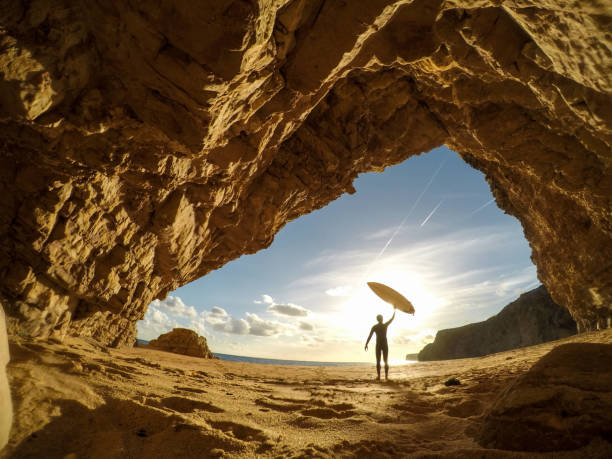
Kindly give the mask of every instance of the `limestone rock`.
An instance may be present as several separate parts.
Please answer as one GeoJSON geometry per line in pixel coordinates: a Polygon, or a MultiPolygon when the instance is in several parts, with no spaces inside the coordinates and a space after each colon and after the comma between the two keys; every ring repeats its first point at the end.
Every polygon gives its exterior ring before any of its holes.
{"type": "Polygon", "coordinates": [[[552,299],[543,285],[531,291],[523,294],[518,299],[504,307],[499,313],[485,321],[451,329],[442,330],[437,333],[434,342],[427,345],[418,353],[418,361],[441,360],[474,357],[486,355],[564,338],[577,333],[576,323],[570,315],[567,309],[556,304],[552,299]]]}
{"type": "Polygon", "coordinates": [[[612,344],[572,343],[557,347],[535,364],[531,370],[521,377],[500,396],[486,417],[479,441],[485,447],[522,451],[553,451],[575,449],[585,445],[597,437],[610,442],[612,438],[612,374],[610,364],[612,360],[612,344]]]}
{"type": "Polygon", "coordinates": [[[4,311],[0,303],[0,408],[0,450],[2,450],[8,441],[12,422],[13,414],[11,395],[7,375],[7,365],[10,359],[4,311]]]}
{"type": "Polygon", "coordinates": [[[610,9],[604,3],[571,1],[562,8],[552,1],[378,0],[363,2],[208,0],[196,3],[186,0],[146,1],[4,0],[0,4],[0,152],[3,166],[0,170],[0,295],[5,296],[10,329],[37,336],[87,335],[109,345],[133,344],[136,324],[150,302],[242,255],[266,248],[283,225],[353,190],[352,182],[361,172],[378,171],[444,143],[485,174],[500,208],[521,220],[539,276],[557,303],[568,307],[582,330],[611,326],[612,134],[610,9]]]}
{"type": "Polygon", "coordinates": [[[161,335],[156,339],[149,342],[150,346],[169,352],[197,357],[208,358],[216,358],[209,349],[207,343],[206,338],[198,335],[195,331],[183,328],[176,328],[171,331],[161,335]]]}

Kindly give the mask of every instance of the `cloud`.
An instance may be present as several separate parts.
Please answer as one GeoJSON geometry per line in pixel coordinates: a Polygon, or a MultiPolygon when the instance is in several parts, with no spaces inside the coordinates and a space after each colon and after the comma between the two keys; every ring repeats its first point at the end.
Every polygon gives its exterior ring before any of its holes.
{"type": "Polygon", "coordinates": [[[326,340],[319,336],[313,335],[303,335],[300,337],[300,341],[302,344],[312,348],[316,348],[320,346],[322,343],[326,342],[326,340]]]}
{"type": "Polygon", "coordinates": [[[325,291],[326,294],[333,297],[345,297],[349,296],[352,290],[352,286],[348,285],[343,285],[333,288],[329,289],[325,291]]]}
{"type": "Polygon", "coordinates": [[[168,296],[167,298],[161,301],[159,300],[155,300],[149,304],[150,306],[167,311],[171,314],[180,317],[194,319],[199,315],[193,306],[186,306],[180,297],[168,296]]]}
{"type": "Polygon", "coordinates": [[[207,324],[213,325],[213,329],[215,329],[214,326],[219,324],[224,325],[229,321],[230,317],[228,313],[222,308],[217,306],[213,306],[210,311],[204,311],[201,313],[201,317],[207,324]]]}
{"type": "Polygon", "coordinates": [[[272,321],[267,321],[262,319],[258,316],[256,314],[247,312],[246,315],[249,326],[250,327],[249,334],[259,336],[270,336],[279,334],[284,331],[286,326],[278,322],[272,321]]]}
{"type": "Polygon", "coordinates": [[[419,352],[426,344],[433,343],[435,331],[430,329],[424,330],[417,332],[407,329],[398,330],[398,334],[391,339],[392,344],[400,346],[409,352],[419,352]]]}
{"type": "Polygon", "coordinates": [[[278,315],[283,315],[297,317],[304,317],[308,315],[309,311],[301,306],[292,303],[282,304],[278,304],[271,295],[263,294],[261,296],[262,300],[255,300],[254,303],[259,304],[269,304],[267,311],[274,313],[278,315]]]}
{"type": "Polygon", "coordinates": [[[226,311],[222,308],[215,306],[211,309],[211,310],[210,314],[213,315],[221,317],[225,317],[228,315],[226,311]]]}
{"type": "Polygon", "coordinates": [[[226,322],[211,323],[213,330],[228,333],[241,335],[245,335],[249,334],[250,328],[249,324],[246,320],[230,317],[226,322]]]}
{"type": "Polygon", "coordinates": [[[507,277],[498,284],[495,292],[497,296],[502,297],[510,295],[518,295],[536,287],[541,284],[537,279],[537,274],[535,266],[526,269],[512,277],[507,277]]]}
{"type": "Polygon", "coordinates": [[[138,337],[142,339],[149,340],[157,338],[161,334],[171,331],[173,328],[180,327],[179,323],[157,308],[150,306],[147,311],[143,319],[137,323],[138,337]]]}
{"type": "Polygon", "coordinates": [[[264,294],[262,295],[261,296],[262,300],[254,300],[254,303],[257,304],[274,304],[274,300],[270,295],[264,294]]]}
{"type": "Polygon", "coordinates": [[[290,328],[289,326],[276,321],[267,320],[260,318],[257,314],[248,312],[245,313],[246,318],[239,318],[233,317],[221,308],[215,307],[209,312],[203,314],[205,321],[211,326],[213,330],[229,334],[263,336],[271,336],[283,333],[290,328]]]}
{"type": "Polygon", "coordinates": [[[309,323],[301,321],[299,325],[299,327],[301,330],[310,331],[314,329],[313,325],[309,323]]]}
{"type": "Polygon", "coordinates": [[[164,313],[154,308],[149,308],[151,309],[147,312],[149,316],[152,323],[157,324],[161,324],[170,323],[169,317],[164,313]]]}
{"type": "MultiPolygon", "coordinates": [[[[449,261],[464,261],[466,255],[477,253],[486,253],[497,250],[501,247],[508,248],[508,242],[514,240],[514,232],[505,227],[490,226],[479,228],[468,228],[440,236],[434,236],[419,240],[412,239],[410,234],[406,235],[406,239],[396,238],[393,247],[378,261],[379,265],[403,263],[407,264],[430,265],[432,261],[443,260],[446,267],[449,261]]],[[[315,269],[319,274],[316,279],[304,277],[289,286],[308,284],[314,279],[318,285],[324,280],[329,279],[330,271],[340,271],[344,273],[351,271],[361,275],[367,268],[375,269],[377,265],[371,266],[380,251],[380,247],[372,247],[368,249],[363,248],[348,250],[327,250],[305,263],[306,267],[315,269]]]]}
{"type": "Polygon", "coordinates": [[[288,304],[274,304],[270,305],[267,309],[269,311],[277,314],[298,317],[305,317],[308,315],[309,311],[301,306],[290,303],[288,304]]]}
{"type": "Polygon", "coordinates": [[[395,225],[394,227],[390,227],[379,230],[373,233],[367,234],[363,238],[367,240],[372,240],[386,238],[390,237],[394,232],[396,228],[395,225]]]}
{"type": "Polygon", "coordinates": [[[195,331],[201,336],[207,337],[208,334],[207,331],[208,331],[205,326],[205,320],[201,318],[197,318],[199,319],[193,320],[189,323],[188,328],[195,331]]]}
{"type": "Polygon", "coordinates": [[[414,339],[406,336],[396,336],[391,340],[393,344],[404,345],[409,345],[414,343],[414,339]]]}

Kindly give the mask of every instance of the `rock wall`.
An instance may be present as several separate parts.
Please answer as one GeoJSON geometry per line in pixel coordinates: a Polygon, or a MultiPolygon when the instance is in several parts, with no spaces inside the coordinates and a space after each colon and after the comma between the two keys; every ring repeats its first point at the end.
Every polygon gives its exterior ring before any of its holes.
{"type": "Polygon", "coordinates": [[[266,248],[282,225],[353,190],[352,181],[360,172],[377,171],[445,143],[486,176],[499,207],[521,220],[541,280],[558,303],[568,307],[582,330],[610,326],[612,297],[611,134],[610,9],[599,2],[506,0],[373,0],[369,1],[267,0],[140,1],[0,1],[0,151],[4,162],[0,172],[0,294],[7,301],[10,329],[36,336],[88,335],[110,345],[131,344],[149,302],[243,254],[266,248]]]}
{"type": "Polygon", "coordinates": [[[0,452],[8,442],[13,418],[13,412],[11,396],[7,373],[7,365],[10,359],[4,310],[0,303],[0,409],[0,452]]]}
{"type": "Polygon", "coordinates": [[[531,291],[523,294],[516,300],[504,307],[499,313],[485,321],[451,329],[441,330],[437,333],[434,342],[427,345],[418,353],[418,361],[441,360],[476,357],[560,339],[570,336],[577,333],[576,323],[570,315],[567,309],[555,303],[543,285],[531,291]]]}

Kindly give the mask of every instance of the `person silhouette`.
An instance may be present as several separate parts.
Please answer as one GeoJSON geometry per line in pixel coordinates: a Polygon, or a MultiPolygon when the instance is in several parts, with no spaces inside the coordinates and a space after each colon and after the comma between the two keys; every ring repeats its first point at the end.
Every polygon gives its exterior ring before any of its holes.
{"type": "Polygon", "coordinates": [[[378,375],[377,379],[380,380],[380,374],[381,366],[380,362],[382,353],[385,365],[385,379],[388,379],[388,372],[389,368],[388,361],[388,352],[387,329],[389,325],[393,320],[395,316],[396,310],[394,312],[390,320],[384,323],[383,322],[383,316],[379,314],[376,318],[378,323],[373,326],[367,339],[365,346],[365,351],[368,351],[368,344],[373,334],[376,333],[376,345],[377,375],[378,375]]]}

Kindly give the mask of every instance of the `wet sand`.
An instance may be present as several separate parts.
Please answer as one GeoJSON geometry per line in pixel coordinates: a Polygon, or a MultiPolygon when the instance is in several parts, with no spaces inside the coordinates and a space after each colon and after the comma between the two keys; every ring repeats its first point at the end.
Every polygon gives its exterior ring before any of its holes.
{"type": "Polygon", "coordinates": [[[62,343],[12,338],[9,374],[15,407],[15,421],[8,446],[0,453],[0,457],[31,458],[89,458],[314,457],[447,457],[452,458],[501,457],[596,457],[601,451],[590,445],[579,450],[541,454],[484,449],[475,440],[487,411],[501,391],[556,345],[571,342],[612,343],[612,330],[583,334],[559,341],[478,358],[411,364],[391,367],[389,382],[377,382],[375,366],[335,367],[294,367],[199,359],[145,348],[107,349],[87,340],[69,339],[62,343]],[[462,385],[446,387],[443,383],[453,376],[462,385]]]}

